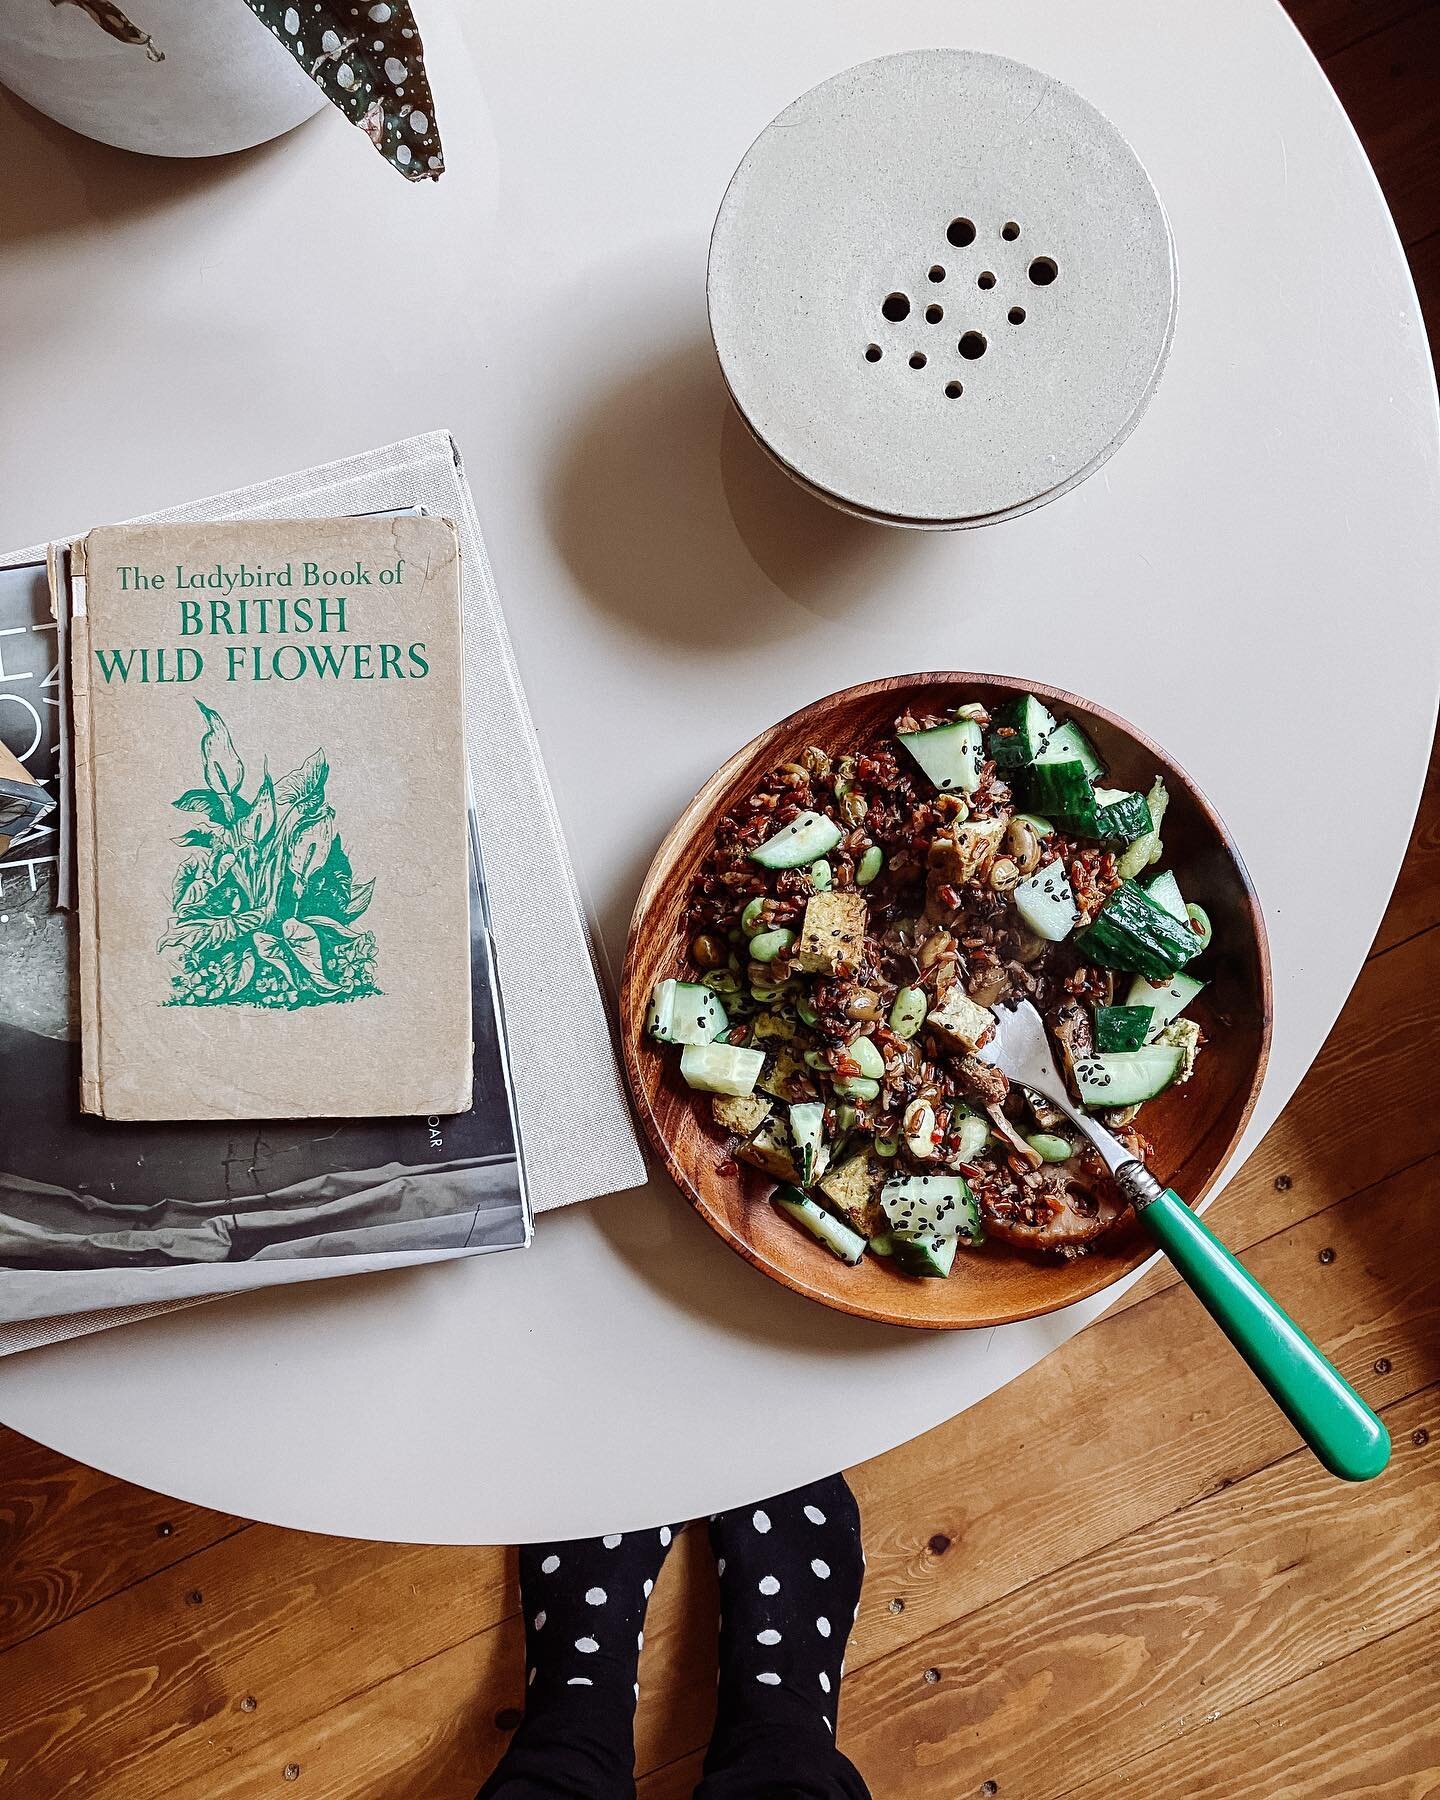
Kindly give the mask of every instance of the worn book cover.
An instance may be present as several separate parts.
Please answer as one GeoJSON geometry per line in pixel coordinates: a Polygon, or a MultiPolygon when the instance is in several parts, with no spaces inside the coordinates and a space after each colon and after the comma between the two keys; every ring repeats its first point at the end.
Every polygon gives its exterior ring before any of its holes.
{"type": "Polygon", "coordinates": [[[470,929],[458,541],[448,520],[410,517],[104,527],[77,545],[70,586],[83,1109],[118,1121],[441,1115],[466,1111],[472,1090],[470,929]]]}

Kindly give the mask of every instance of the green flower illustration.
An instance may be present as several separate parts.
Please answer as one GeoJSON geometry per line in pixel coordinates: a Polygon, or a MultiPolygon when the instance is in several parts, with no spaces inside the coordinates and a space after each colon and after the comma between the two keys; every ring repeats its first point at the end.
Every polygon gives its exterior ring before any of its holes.
{"type": "Polygon", "coordinates": [[[355,926],[373,897],[374,879],[357,884],[325,793],[330,768],[321,749],[276,783],[265,766],[254,797],[244,797],[245,769],[221,714],[196,700],[205,724],[199,745],[205,785],[184,792],[173,804],[195,820],[176,842],[187,850],[174,875],[170,923],[156,950],[175,952],[169,1004],[265,1006],[289,1009],[374,996],[375,934],[355,926]]]}

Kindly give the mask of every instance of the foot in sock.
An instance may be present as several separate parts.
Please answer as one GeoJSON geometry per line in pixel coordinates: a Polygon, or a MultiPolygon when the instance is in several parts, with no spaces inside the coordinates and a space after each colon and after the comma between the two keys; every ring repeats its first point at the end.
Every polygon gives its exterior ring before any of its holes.
{"type": "Polygon", "coordinates": [[[721,1590],[720,1718],[728,1726],[742,1720],[799,1723],[808,1716],[834,1735],[845,1646],[858,1609],[864,1566],[858,1507],[843,1477],[838,1475],[756,1505],[717,1515],[710,1524],[721,1590]]]}
{"type": "Polygon", "coordinates": [[[636,1678],[646,1607],[672,1539],[671,1527],[662,1527],[624,1534],[521,1548],[520,1581],[527,1642],[527,1711],[533,1711],[577,1689],[591,1689],[609,1704],[623,1700],[625,1711],[634,1711],[636,1678]]]}
{"type": "Polygon", "coordinates": [[[564,1783],[543,1791],[590,1795],[633,1793],[633,1723],[639,1692],[637,1674],[647,1604],[672,1540],[670,1526],[521,1548],[520,1584],[527,1645],[525,1717],[501,1764],[481,1794],[504,1791],[508,1780],[519,1790],[532,1765],[564,1783]]]}

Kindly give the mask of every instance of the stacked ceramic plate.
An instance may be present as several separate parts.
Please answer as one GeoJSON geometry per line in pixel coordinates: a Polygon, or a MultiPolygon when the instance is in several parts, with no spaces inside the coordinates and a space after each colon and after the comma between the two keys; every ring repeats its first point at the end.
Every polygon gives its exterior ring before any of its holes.
{"type": "Polygon", "coordinates": [[[796,100],[758,138],[734,175],[719,212],[709,257],[710,328],[731,395],[756,440],[796,479],[831,504],[876,521],[922,529],[952,529],[994,522],[1038,507],[1092,474],[1135,427],[1158,383],[1172,339],[1176,302],[1176,257],[1164,209],[1137,155],[1105,117],[1066,85],[1011,59],[950,49],[892,55],[848,70],[796,100]]]}

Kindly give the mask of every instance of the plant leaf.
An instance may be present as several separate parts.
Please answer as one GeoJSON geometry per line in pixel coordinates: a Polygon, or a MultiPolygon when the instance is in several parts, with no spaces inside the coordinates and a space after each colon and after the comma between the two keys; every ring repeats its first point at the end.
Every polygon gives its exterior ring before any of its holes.
{"type": "Polygon", "coordinates": [[[208,784],[218,794],[222,794],[233,802],[243,783],[244,769],[228,728],[220,714],[196,698],[196,703],[206,723],[200,746],[208,784]]]}
{"type": "Polygon", "coordinates": [[[257,796],[246,819],[246,833],[252,843],[262,848],[274,833],[276,821],[276,791],[267,770],[257,796]]]}
{"type": "Polygon", "coordinates": [[[276,797],[282,805],[292,805],[302,814],[312,812],[323,803],[329,770],[328,762],[322,750],[317,750],[296,770],[282,778],[275,788],[276,797]]]}
{"type": "Polygon", "coordinates": [[[367,909],[372,899],[375,885],[375,877],[352,888],[350,900],[346,910],[346,917],[351,920],[359,918],[367,909]]]}
{"type": "Polygon", "coordinates": [[[291,842],[288,860],[290,869],[302,888],[312,871],[322,866],[334,840],[333,813],[327,807],[320,817],[297,833],[291,842]]]}
{"type": "Polygon", "coordinates": [[[336,992],[338,987],[325,975],[320,941],[312,925],[298,919],[288,919],[283,923],[282,930],[287,949],[314,986],[322,992],[336,992]]]}
{"type": "Polygon", "coordinates": [[[354,939],[360,934],[348,925],[327,916],[318,914],[306,914],[301,922],[308,924],[316,928],[327,930],[344,939],[354,939]]]}
{"type": "Polygon", "coordinates": [[[204,812],[214,824],[225,823],[227,816],[224,802],[219,795],[208,788],[188,790],[172,803],[176,808],[192,812],[204,812]]]}
{"type": "Polygon", "coordinates": [[[238,959],[238,966],[232,971],[228,984],[228,992],[233,995],[241,993],[253,981],[256,971],[256,960],[250,949],[246,948],[238,959]]]}
{"type": "Polygon", "coordinates": [[[196,857],[183,858],[176,870],[172,886],[172,910],[177,908],[191,896],[195,887],[204,885],[205,859],[196,857]]]}
{"type": "Polygon", "coordinates": [[[193,930],[193,942],[198,946],[212,948],[222,943],[234,940],[237,935],[236,916],[221,917],[197,922],[193,930]]]}
{"type": "Polygon", "coordinates": [[[172,841],[182,846],[215,848],[218,844],[224,841],[224,828],[219,826],[195,826],[172,841]]]}
{"type": "Polygon", "coordinates": [[[291,973],[290,965],[285,955],[282,939],[278,935],[267,930],[256,930],[251,940],[255,951],[262,959],[283,971],[288,977],[291,973]]]}

